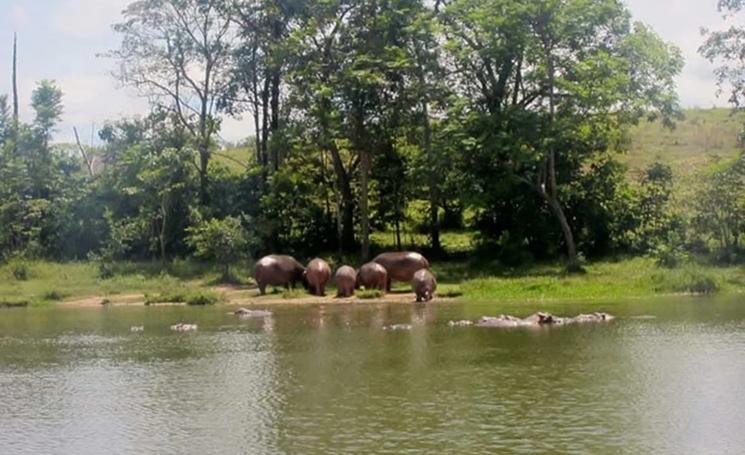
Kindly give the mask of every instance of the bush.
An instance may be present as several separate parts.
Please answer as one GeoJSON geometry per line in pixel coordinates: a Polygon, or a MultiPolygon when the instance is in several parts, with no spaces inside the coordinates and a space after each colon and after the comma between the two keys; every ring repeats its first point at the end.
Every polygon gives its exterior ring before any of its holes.
{"type": "Polygon", "coordinates": [[[688,267],[654,275],[654,279],[658,282],[658,290],[679,293],[704,294],[714,294],[721,288],[716,278],[709,273],[702,270],[694,266],[688,267]]]}
{"type": "Polygon", "coordinates": [[[27,281],[30,275],[29,271],[29,267],[26,262],[20,261],[12,264],[11,267],[12,274],[16,280],[21,281],[27,281]]]}
{"type": "Polygon", "coordinates": [[[187,296],[185,300],[185,304],[192,306],[199,306],[212,305],[217,303],[221,301],[222,297],[215,292],[209,291],[200,290],[192,293],[187,296]]]}
{"type": "Polygon", "coordinates": [[[145,304],[148,305],[160,303],[184,303],[191,306],[199,306],[215,304],[223,300],[223,297],[217,293],[212,291],[199,289],[195,290],[183,289],[167,289],[156,295],[145,295],[145,304]]]}
{"type": "Polygon", "coordinates": [[[239,218],[227,217],[221,220],[215,219],[204,221],[199,221],[193,226],[186,229],[189,235],[186,240],[188,245],[195,249],[195,256],[208,260],[214,260],[223,265],[223,277],[226,281],[231,278],[229,266],[242,257],[248,246],[248,238],[239,218]]]}
{"type": "Polygon", "coordinates": [[[357,298],[360,299],[375,299],[383,297],[385,295],[383,291],[375,289],[370,290],[360,290],[356,292],[357,298]]]}
{"type": "Polygon", "coordinates": [[[63,300],[65,296],[64,294],[60,292],[55,290],[50,290],[52,291],[48,291],[43,295],[43,299],[47,301],[59,301],[63,300]]]}

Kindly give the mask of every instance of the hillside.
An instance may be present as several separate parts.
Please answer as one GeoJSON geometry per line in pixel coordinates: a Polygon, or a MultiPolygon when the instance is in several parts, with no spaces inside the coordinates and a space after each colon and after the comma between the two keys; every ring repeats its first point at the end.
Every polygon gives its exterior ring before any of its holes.
{"type": "Polygon", "coordinates": [[[716,108],[712,109],[689,109],[684,112],[685,118],[677,123],[673,130],[666,128],[659,122],[644,122],[630,130],[630,151],[622,156],[622,160],[629,165],[630,172],[635,175],[654,161],[660,161],[671,165],[676,175],[683,178],[693,175],[715,157],[725,158],[735,155],[738,151],[737,139],[745,123],[745,113],[733,114],[730,108],[716,108]]]}

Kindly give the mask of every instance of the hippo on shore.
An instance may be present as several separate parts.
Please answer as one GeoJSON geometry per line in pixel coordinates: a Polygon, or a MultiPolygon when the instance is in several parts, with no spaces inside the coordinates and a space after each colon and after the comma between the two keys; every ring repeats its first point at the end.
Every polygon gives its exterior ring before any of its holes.
{"type": "Polygon", "coordinates": [[[427,269],[421,269],[414,274],[411,283],[412,289],[416,295],[416,301],[419,302],[432,300],[437,284],[435,276],[427,269]]]}
{"type": "Polygon", "coordinates": [[[308,263],[303,276],[311,294],[318,296],[325,296],[325,287],[331,276],[331,269],[328,263],[322,259],[316,258],[308,263]]]}
{"type": "Polygon", "coordinates": [[[336,273],[334,279],[337,289],[337,297],[348,297],[353,296],[357,280],[357,272],[354,268],[345,265],[339,268],[336,273]]]}
{"type": "Polygon", "coordinates": [[[363,265],[358,271],[357,275],[356,288],[363,287],[366,289],[371,289],[386,290],[386,284],[389,283],[387,270],[381,265],[375,262],[371,262],[363,265]]]}
{"type": "Polygon", "coordinates": [[[254,273],[255,279],[261,295],[264,295],[267,285],[276,286],[283,286],[289,290],[290,287],[294,289],[297,282],[305,284],[304,277],[305,268],[293,257],[285,255],[269,255],[259,260],[255,267],[254,273]]]}
{"type": "Polygon", "coordinates": [[[385,290],[390,291],[392,281],[411,282],[416,272],[422,269],[428,269],[430,265],[427,259],[419,253],[415,252],[387,252],[379,255],[373,259],[373,262],[380,264],[386,269],[388,276],[385,290]]]}

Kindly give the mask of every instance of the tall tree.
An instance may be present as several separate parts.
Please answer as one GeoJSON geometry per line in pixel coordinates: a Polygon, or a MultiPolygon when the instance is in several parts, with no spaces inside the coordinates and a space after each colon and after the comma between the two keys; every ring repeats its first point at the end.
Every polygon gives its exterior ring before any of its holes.
{"type": "Polygon", "coordinates": [[[125,21],[116,25],[115,30],[122,35],[122,43],[119,49],[107,54],[120,62],[119,78],[124,84],[136,87],[144,95],[148,96],[157,105],[172,110],[183,126],[191,135],[199,154],[200,199],[202,204],[208,204],[208,169],[213,138],[219,128],[219,120],[217,116],[218,101],[224,98],[229,88],[232,65],[232,46],[235,40],[235,30],[232,23],[221,8],[223,2],[216,0],[138,0],[129,5],[123,12],[125,21]]]}
{"type": "Polygon", "coordinates": [[[17,144],[19,132],[19,106],[17,78],[17,36],[14,32],[12,58],[12,82],[13,104],[12,130],[13,138],[13,149],[16,154],[17,152],[17,144]]]}
{"type": "MultiPolygon", "coordinates": [[[[449,49],[460,78],[461,93],[472,101],[465,114],[478,130],[488,129],[475,146],[474,165],[482,167],[488,179],[500,174],[529,186],[545,202],[561,228],[570,269],[577,267],[577,252],[573,229],[562,200],[569,184],[578,178],[587,159],[599,153],[606,153],[617,146],[618,129],[646,115],[660,115],[668,121],[679,113],[673,77],[683,68],[679,49],[666,43],[642,24],[631,24],[629,12],[619,0],[544,0],[527,3],[504,0],[459,0],[448,5],[443,16],[447,29],[449,49]]],[[[482,171],[472,169],[471,175],[478,176],[482,171]]]]}

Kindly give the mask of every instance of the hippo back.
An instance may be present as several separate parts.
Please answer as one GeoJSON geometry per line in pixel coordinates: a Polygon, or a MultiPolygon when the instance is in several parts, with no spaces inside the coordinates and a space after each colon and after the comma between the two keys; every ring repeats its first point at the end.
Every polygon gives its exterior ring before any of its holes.
{"type": "Polygon", "coordinates": [[[292,256],[282,255],[270,255],[264,257],[256,263],[255,270],[255,277],[258,282],[273,285],[282,285],[294,281],[300,281],[305,268],[296,260],[292,256]]]}
{"type": "Polygon", "coordinates": [[[415,252],[387,252],[377,256],[373,261],[383,266],[386,270],[390,280],[410,282],[417,271],[423,269],[428,269],[430,265],[427,259],[419,253],[415,252]]]}

